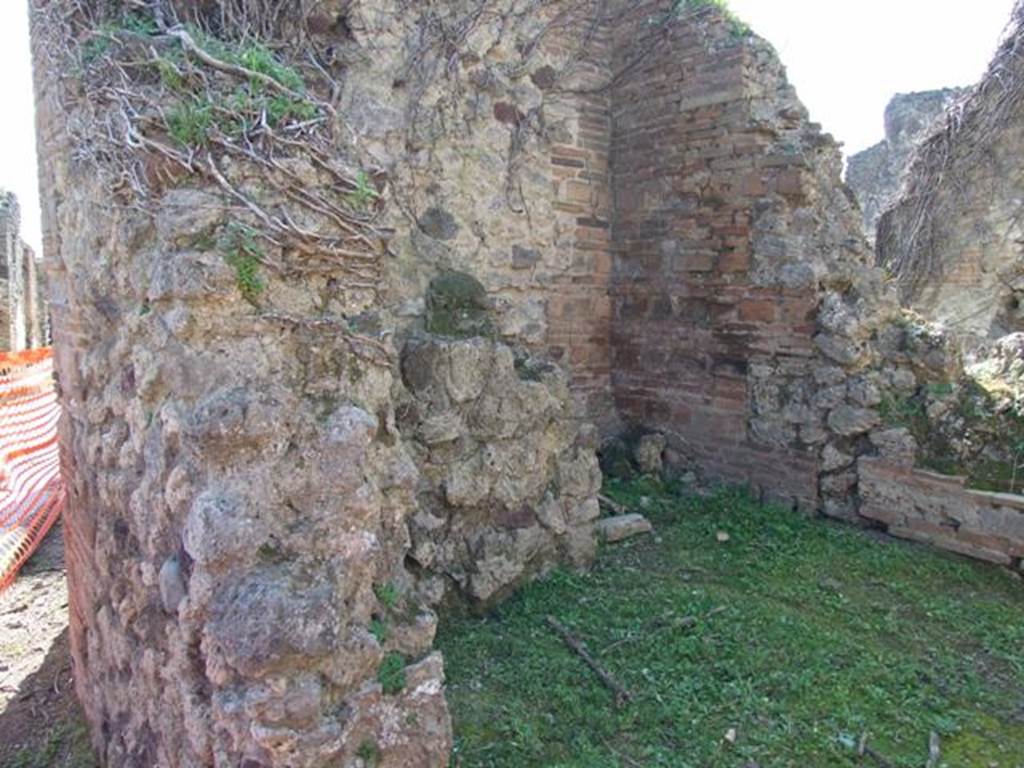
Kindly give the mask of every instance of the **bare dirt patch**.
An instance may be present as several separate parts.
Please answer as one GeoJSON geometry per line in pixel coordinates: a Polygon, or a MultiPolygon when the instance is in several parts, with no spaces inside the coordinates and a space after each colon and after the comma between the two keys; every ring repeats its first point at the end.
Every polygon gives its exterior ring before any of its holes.
{"type": "Polygon", "coordinates": [[[11,768],[91,768],[96,765],[75,696],[68,642],[67,617],[67,595],[61,528],[57,525],[9,590],[0,596],[0,765],[11,768]]]}

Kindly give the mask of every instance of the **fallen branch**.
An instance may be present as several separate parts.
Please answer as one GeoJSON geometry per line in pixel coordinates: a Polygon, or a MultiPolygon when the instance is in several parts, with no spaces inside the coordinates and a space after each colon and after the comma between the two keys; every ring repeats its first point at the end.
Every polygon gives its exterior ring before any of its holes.
{"type": "Polygon", "coordinates": [[[614,693],[616,706],[622,706],[633,698],[631,693],[626,689],[608,672],[602,666],[597,660],[593,658],[581,640],[574,635],[554,617],[549,615],[546,619],[546,623],[559,634],[567,646],[584,660],[598,676],[603,684],[614,693]]]}
{"type": "Polygon", "coordinates": [[[892,768],[892,763],[886,758],[871,747],[868,743],[868,734],[866,731],[862,736],[860,740],[858,751],[858,756],[866,756],[871,758],[882,768],[892,768]]]}
{"type": "Polygon", "coordinates": [[[617,515],[622,515],[629,514],[629,509],[623,505],[616,502],[604,495],[598,495],[599,503],[605,506],[617,515]]]}
{"type": "Polygon", "coordinates": [[[602,741],[609,750],[621,760],[634,768],[642,768],[641,764],[637,762],[625,754],[616,749],[609,741],[603,739],[602,741]]]}
{"type": "Polygon", "coordinates": [[[929,756],[925,768],[938,768],[941,757],[941,748],[939,735],[933,731],[929,737],[929,756]]]}

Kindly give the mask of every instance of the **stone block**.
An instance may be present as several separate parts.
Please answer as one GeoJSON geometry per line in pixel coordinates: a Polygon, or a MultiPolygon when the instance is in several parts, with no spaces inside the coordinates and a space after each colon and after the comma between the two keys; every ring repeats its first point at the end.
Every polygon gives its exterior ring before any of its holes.
{"type": "Polygon", "coordinates": [[[639,514],[628,514],[613,517],[603,518],[598,521],[596,526],[598,535],[602,540],[608,543],[614,543],[653,531],[653,527],[648,519],[639,514]]]}
{"type": "Polygon", "coordinates": [[[876,411],[845,405],[841,405],[832,410],[828,417],[828,426],[838,435],[846,437],[860,435],[868,432],[878,424],[880,419],[876,411]]]}
{"type": "Polygon", "coordinates": [[[894,428],[894,429],[878,430],[872,431],[869,436],[870,442],[878,451],[880,456],[888,461],[905,466],[913,466],[916,458],[917,442],[906,428],[894,428]]]}
{"type": "Polygon", "coordinates": [[[663,468],[663,456],[666,446],[666,440],[664,436],[656,433],[642,436],[639,440],[634,450],[634,456],[637,466],[642,473],[649,474],[659,474],[663,468]]]}

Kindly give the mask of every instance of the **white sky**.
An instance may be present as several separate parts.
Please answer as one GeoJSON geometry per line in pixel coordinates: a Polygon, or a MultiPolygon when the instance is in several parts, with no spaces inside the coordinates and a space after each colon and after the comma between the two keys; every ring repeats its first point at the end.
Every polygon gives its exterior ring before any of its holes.
{"type": "MultiPolygon", "coordinates": [[[[731,7],[777,48],[813,118],[845,144],[846,151],[853,153],[881,140],[883,108],[894,93],[970,84],[979,80],[1009,18],[1014,0],[973,0],[966,4],[949,0],[730,0],[731,7]]],[[[0,103],[4,108],[0,120],[0,187],[15,191],[22,203],[23,238],[38,251],[40,242],[31,79],[26,12],[27,0],[0,0],[0,103]]]]}
{"type": "Polygon", "coordinates": [[[881,140],[883,136],[883,110],[893,94],[974,84],[984,72],[1010,18],[1014,0],[971,0],[965,3],[952,0],[729,0],[730,8],[776,47],[800,96],[809,109],[812,118],[844,144],[844,151],[851,155],[881,140]]]}

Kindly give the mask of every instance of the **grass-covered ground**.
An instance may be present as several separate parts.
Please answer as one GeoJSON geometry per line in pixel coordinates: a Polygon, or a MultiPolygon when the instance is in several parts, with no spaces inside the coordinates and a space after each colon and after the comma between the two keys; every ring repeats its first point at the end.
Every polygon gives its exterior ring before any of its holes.
{"type": "Polygon", "coordinates": [[[528,588],[488,617],[449,621],[438,642],[445,654],[456,733],[456,766],[578,766],[582,768],[653,766],[754,768],[854,766],[926,766],[930,733],[939,734],[943,756],[937,765],[1024,768],[1024,585],[1004,571],[756,503],[738,492],[725,491],[706,499],[684,496],[647,479],[606,492],[654,520],[657,535],[606,548],[589,575],[560,572],[528,588]],[[604,666],[632,692],[633,702],[616,709],[612,694],[544,622],[549,613],[575,632],[604,666]],[[857,755],[864,733],[870,754],[857,755]]]}

